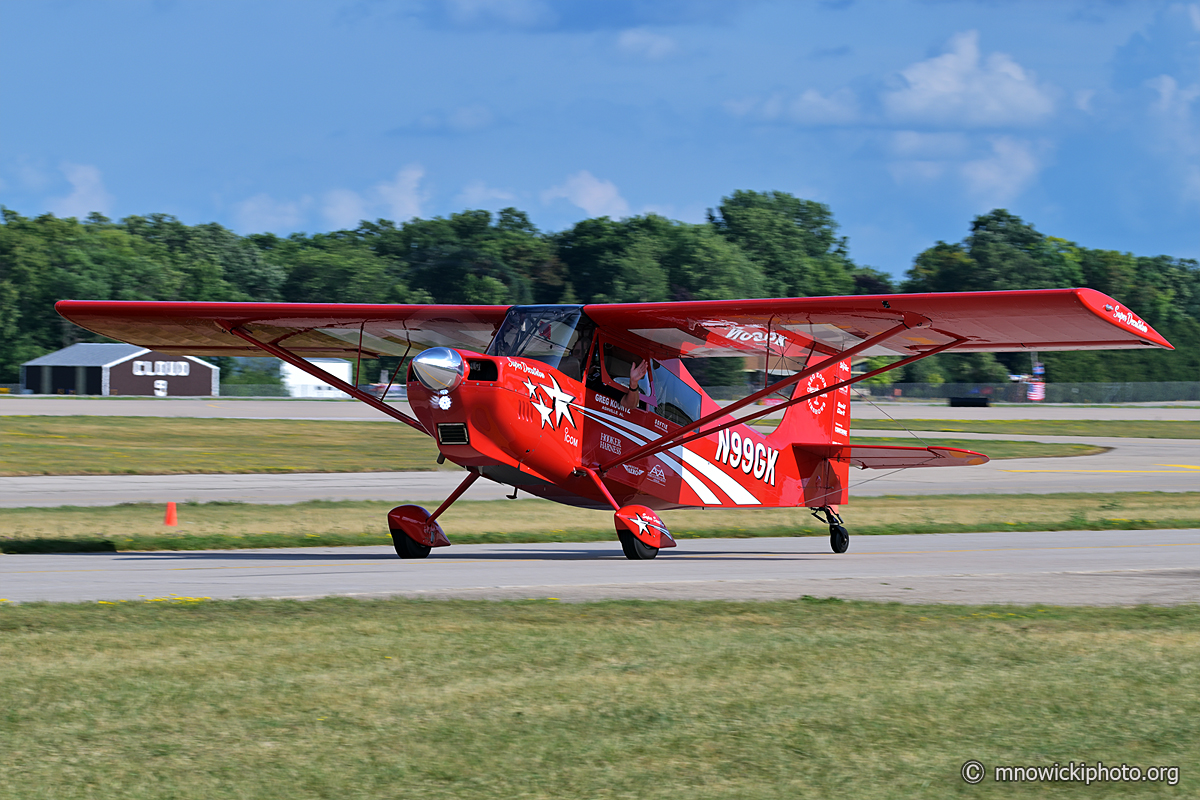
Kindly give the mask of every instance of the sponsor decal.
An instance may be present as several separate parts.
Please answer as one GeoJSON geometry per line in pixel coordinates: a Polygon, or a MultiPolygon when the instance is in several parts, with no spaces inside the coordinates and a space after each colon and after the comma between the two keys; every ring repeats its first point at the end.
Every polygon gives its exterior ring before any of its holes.
{"type": "Polygon", "coordinates": [[[527,373],[543,379],[547,376],[538,368],[523,361],[516,360],[510,357],[506,357],[508,366],[514,369],[522,370],[527,373]]]}
{"type": "Polygon", "coordinates": [[[835,424],[834,427],[834,432],[844,436],[848,436],[848,432],[842,426],[835,424]]]}
{"type": "Polygon", "coordinates": [[[624,470],[629,474],[634,476],[639,477],[644,474],[645,470],[635,467],[628,465],[623,465],[624,470]]]}
{"type": "MultiPolygon", "coordinates": [[[[759,343],[764,343],[768,341],[768,335],[766,331],[761,329],[751,329],[733,324],[723,336],[732,341],[759,343]]],[[[779,331],[772,331],[769,336],[771,344],[781,349],[785,349],[788,344],[787,340],[779,331]]]]}
{"type": "Polygon", "coordinates": [[[600,432],[600,448],[617,455],[620,455],[622,451],[622,441],[618,438],[606,433],[600,432]]]}
{"type": "MultiPolygon", "coordinates": [[[[822,390],[826,388],[827,384],[826,380],[821,373],[816,373],[809,377],[806,387],[806,393],[810,393],[822,390]]],[[[809,398],[808,404],[813,414],[818,416],[824,412],[827,406],[827,399],[825,395],[809,398]]]]}
{"type": "Polygon", "coordinates": [[[1113,311],[1113,317],[1119,321],[1140,332],[1145,333],[1148,331],[1148,326],[1129,309],[1122,310],[1118,304],[1113,311]]]}
{"type": "Polygon", "coordinates": [[[664,471],[659,465],[655,464],[650,470],[648,474],[648,479],[653,482],[661,485],[665,485],[666,476],[664,471]]]}
{"type": "Polygon", "coordinates": [[[743,436],[737,432],[726,429],[718,432],[716,461],[727,464],[731,468],[740,469],[745,473],[773,486],[775,485],[775,467],[780,451],[765,446],[762,442],[756,443],[748,436],[743,436]]]}
{"type": "Polygon", "coordinates": [[[836,401],[836,414],[844,416],[847,414],[847,409],[846,404],[840,401],[836,401]]]}
{"type": "Polygon", "coordinates": [[[668,431],[668,427],[667,423],[663,420],[655,418],[654,420],[654,424],[657,429],[665,433],[668,431]]]}

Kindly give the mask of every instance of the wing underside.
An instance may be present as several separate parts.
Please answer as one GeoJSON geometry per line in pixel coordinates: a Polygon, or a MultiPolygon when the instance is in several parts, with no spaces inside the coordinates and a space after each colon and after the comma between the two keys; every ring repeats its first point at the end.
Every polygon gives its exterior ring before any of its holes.
{"type": "MultiPolygon", "coordinates": [[[[948,345],[955,351],[991,351],[1171,348],[1170,344],[1138,316],[1109,297],[1089,289],[1019,291],[588,305],[584,311],[603,329],[637,341],[658,358],[766,355],[773,371],[798,370],[814,354],[836,355],[877,336],[882,338],[861,354],[907,357],[948,345]]],[[[55,308],[70,321],[102,335],[157,350],[198,356],[257,355],[258,348],[228,331],[232,328],[302,356],[402,355],[438,345],[485,351],[509,306],[299,304],[85,301],[60,301],[55,308]]]]}
{"type": "Polygon", "coordinates": [[[342,357],[414,354],[429,347],[447,346],[480,352],[487,349],[509,306],[209,303],[181,302],[60,301],[55,308],[69,321],[102,335],[155,350],[198,356],[263,356],[262,350],[228,331],[235,327],[259,341],[279,346],[302,357],[342,357]]]}
{"type": "Polygon", "coordinates": [[[584,311],[603,327],[628,331],[664,357],[765,356],[781,371],[800,369],[811,354],[835,355],[903,324],[905,330],[867,348],[861,355],[908,357],[946,345],[957,351],[992,352],[1032,350],[1060,350],[1172,348],[1168,342],[1135,314],[1106,295],[1089,289],[1026,290],[1022,291],[687,302],[664,304],[589,305],[584,311]]]}

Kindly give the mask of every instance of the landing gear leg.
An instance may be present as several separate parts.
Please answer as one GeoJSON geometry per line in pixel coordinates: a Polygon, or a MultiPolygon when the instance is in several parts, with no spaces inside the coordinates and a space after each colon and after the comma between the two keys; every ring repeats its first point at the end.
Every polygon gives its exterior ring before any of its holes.
{"type": "Polygon", "coordinates": [[[435,520],[478,479],[479,473],[471,472],[462,483],[432,515],[423,508],[415,505],[400,506],[391,510],[388,515],[389,527],[395,550],[398,556],[403,559],[422,559],[428,556],[432,548],[451,545],[435,520]]]}
{"type": "Polygon", "coordinates": [[[842,523],[844,523],[834,507],[824,506],[812,509],[812,515],[829,526],[831,550],[835,553],[842,554],[848,550],[849,542],[849,533],[842,523]]]}

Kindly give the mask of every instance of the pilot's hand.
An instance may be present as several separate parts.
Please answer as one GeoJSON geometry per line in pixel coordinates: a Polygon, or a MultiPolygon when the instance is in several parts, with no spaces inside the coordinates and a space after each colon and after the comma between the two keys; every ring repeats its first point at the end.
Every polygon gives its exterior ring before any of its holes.
{"type": "Polygon", "coordinates": [[[642,360],[632,367],[630,374],[630,385],[631,389],[636,388],[640,381],[645,377],[649,370],[649,364],[648,360],[642,360]]]}

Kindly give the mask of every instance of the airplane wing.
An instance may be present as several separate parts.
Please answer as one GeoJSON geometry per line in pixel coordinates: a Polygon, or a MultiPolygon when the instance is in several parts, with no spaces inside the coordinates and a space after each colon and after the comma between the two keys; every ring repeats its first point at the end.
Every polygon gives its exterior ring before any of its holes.
{"type": "Polygon", "coordinates": [[[483,352],[488,347],[509,306],[167,302],[63,300],[55,308],[64,317],[82,327],[111,338],[160,351],[199,356],[263,356],[263,351],[228,331],[238,327],[257,340],[284,347],[302,357],[354,358],[361,348],[363,356],[414,354],[429,347],[446,346],[483,352]]]}
{"type": "Polygon", "coordinates": [[[632,304],[600,304],[584,306],[587,314],[603,328],[628,331],[661,358],[762,355],[803,362],[812,351],[832,356],[904,323],[909,328],[863,351],[863,355],[911,356],[954,341],[953,351],[999,352],[1003,351],[1174,348],[1137,315],[1111,298],[1092,289],[1055,289],[994,292],[941,293],[632,304]]]}

